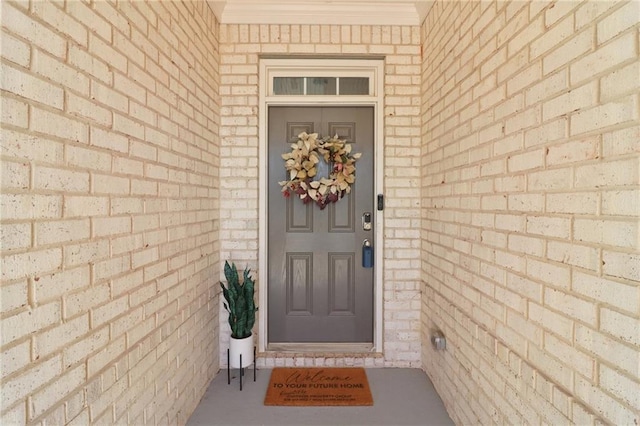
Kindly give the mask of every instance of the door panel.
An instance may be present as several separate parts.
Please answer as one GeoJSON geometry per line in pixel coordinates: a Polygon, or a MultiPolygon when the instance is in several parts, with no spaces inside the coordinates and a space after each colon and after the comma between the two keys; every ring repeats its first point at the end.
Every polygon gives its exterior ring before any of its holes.
{"type": "Polygon", "coordinates": [[[287,315],[312,315],[312,294],[313,282],[312,278],[313,270],[313,253],[287,253],[287,280],[286,287],[287,315]]]}
{"type": "Polygon", "coordinates": [[[373,107],[270,107],[268,149],[269,166],[268,239],[269,264],[268,283],[268,343],[284,343],[373,342],[373,310],[374,268],[362,268],[362,244],[365,239],[374,241],[375,223],[370,230],[363,231],[361,217],[364,212],[374,213],[374,172],[373,107]],[[283,198],[278,181],[286,180],[287,175],[281,155],[290,151],[290,144],[297,140],[297,135],[302,132],[318,133],[320,137],[337,135],[352,144],[352,152],[362,152],[362,157],[356,162],[356,181],[351,187],[351,192],[336,203],[331,203],[323,210],[313,203],[305,204],[297,197],[283,198]]]}
{"type": "Polygon", "coordinates": [[[356,315],[354,299],[355,287],[355,257],[353,253],[329,253],[329,315],[356,315]]]}

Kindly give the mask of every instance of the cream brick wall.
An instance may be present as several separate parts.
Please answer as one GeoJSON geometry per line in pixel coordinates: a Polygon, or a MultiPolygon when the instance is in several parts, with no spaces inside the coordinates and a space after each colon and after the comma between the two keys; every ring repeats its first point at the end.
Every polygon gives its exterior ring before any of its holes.
{"type": "Polygon", "coordinates": [[[639,202],[640,196],[639,37],[640,3],[635,1],[535,2],[507,1],[460,2],[436,1],[422,28],[422,282],[423,367],[433,380],[452,417],[458,424],[521,423],[576,424],[640,424],[640,307],[639,202]],[[434,352],[429,341],[430,332],[440,328],[449,339],[446,352],[434,352]]]}
{"type": "Polygon", "coordinates": [[[0,424],[185,423],[219,367],[218,351],[219,197],[219,82],[218,23],[205,2],[3,1],[0,85],[2,92],[1,195],[0,368],[0,424]]]}
{"type": "MultiPolygon", "coordinates": [[[[296,354],[260,358],[260,365],[321,365],[420,366],[420,239],[420,186],[419,182],[420,126],[420,27],[391,26],[278,25],[221,25],[221,87],[221,184],[220,217],[221,258],[233,260],[239,267],[250,266],[260,286],[260,276],[257,270],[258,250],[258,117],[259,99],[258,82],[259,56],[267,54],[329,56],[385,56],[384,154],[385,158],[384,184],[385,202],[384,285],[384,355],[380,356],[331,357],[296,354]],[[242,216],[237,217],[236,210],[242,210],[242,216]]],[[[224,363],[229,332],[225,317],[221,319],[221,353],[224,363]]]]}
{"type": "Polygon", "coordinates": [[[219,259],[228,259],[257,268],[258,57],[262,54],[385,56],[385,167],[384,354],[372,356],[333,356],[296,354],[261,358],[261,365],[305,365],[422,366],[432,378],[456,422],[637,423],[639,409],[640,255],[638,251],[639,163],[638,3],[634,2],[437,2],[423,26],[219,25],[204,2],[3,2],[2,7],[1,120],[2,126],[1,176],[0,369],[2,423],[184,423],[220,365],[219,354],[229,338],[225,319],[218,316],[219,259]],[[446,332],[450,346],[444,354],[431,351],[428,334],[437,327],[446,332]]]}

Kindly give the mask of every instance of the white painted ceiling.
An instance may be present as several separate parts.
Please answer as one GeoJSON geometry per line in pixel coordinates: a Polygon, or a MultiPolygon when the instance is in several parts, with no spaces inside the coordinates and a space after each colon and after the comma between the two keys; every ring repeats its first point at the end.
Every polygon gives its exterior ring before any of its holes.
{"type": "Polygon", "coordinates": [[[258,0],[206,0],[222,24],[310,24],[385,25],[420,25],[431,7],[434,0],[258,0]]]}

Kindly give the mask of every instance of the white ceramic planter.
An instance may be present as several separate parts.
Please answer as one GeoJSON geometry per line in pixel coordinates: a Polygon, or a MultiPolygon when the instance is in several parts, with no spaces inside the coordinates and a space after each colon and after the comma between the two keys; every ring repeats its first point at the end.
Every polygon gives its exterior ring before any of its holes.
{"type": "Polygon", "coordinates": [[[250,366],[254,361],[254,348],[253,335],[246,338],[240,339],[230,338],[230,368],[240,368],[240,354],[242,354],[242,367],[250,366]]]}

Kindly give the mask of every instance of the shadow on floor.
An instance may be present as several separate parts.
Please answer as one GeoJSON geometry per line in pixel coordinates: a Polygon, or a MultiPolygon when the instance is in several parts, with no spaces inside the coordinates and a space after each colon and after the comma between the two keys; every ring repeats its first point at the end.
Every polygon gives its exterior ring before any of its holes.
{"type": "Polygon", "coordinates": [[[238,371],[234,370],[231,386],[227,384],[226,370],[221,370],[211,383],[203,398],[188,422],[187,426],[206,425],[239,425],[244,426],[259,425],[270,426],[293,425],[395,425],[453,425],[440,398],[425,373],[418,369],[404,369],[382,368],[366,370],[374,402],[374,406],[354,407],[276,407],[262,405],[271,373],[270,369],[257,370],[257,381],[253,383],[253,371],[247,371],[243,385],[243,390],[239,392],[238,371]]]}

